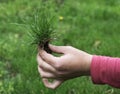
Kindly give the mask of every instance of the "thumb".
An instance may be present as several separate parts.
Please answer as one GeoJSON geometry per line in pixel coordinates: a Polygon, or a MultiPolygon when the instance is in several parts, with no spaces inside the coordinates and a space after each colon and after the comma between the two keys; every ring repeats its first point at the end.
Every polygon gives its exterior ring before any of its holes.
{"type": "Polygon", "coordinates": [[[65,46],[57,46],[49,44],[49,48],[54,52],[62,54],[64,54],[66,51],[67,50],[65,46]]]}

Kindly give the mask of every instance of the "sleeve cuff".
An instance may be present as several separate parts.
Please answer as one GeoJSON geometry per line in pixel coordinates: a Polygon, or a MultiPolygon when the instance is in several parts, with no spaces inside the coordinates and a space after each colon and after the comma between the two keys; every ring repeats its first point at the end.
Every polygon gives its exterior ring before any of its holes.
{"type": "Polygon", "coordinates": [[[91,75],[92,81],[94,84],[104,84],[101,80],[100,76],[101,78],[100,74],[101,62],[101,60],[102,56],[98,56],[94,55],[92,59],[90,71],[91,75]]]}

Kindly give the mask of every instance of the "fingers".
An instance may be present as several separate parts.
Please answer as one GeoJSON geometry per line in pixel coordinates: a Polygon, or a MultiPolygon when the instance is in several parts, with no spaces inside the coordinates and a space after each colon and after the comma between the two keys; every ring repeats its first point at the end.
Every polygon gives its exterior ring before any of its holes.
{"type": "MultiPolygon", "coordinates": [[[[59,58],[52,55],[48,53],[44,50],[41,50],[39,53],[40,57],[47,63],[53,66],[55,66],[57,62],[59,59],[59,58]]],[[[62,53],[64,54],[69,52],[71,49],[71,47],[69,46],[57,46],[49,45],[49,47],[53,52],[62,53]]]]}
{"type": "Polygon", "coordinates": [[[49,48],[54,52],[58,53],[63,54],[66,52],[66,46],[56,46],[49,44],[49,48]]]}
{"type": "Polygon", "coordinates": [[[53,73],[49,72],[47,72],[43,70],[38,66],[38,71],[40,74],[42,78],[55,78],[56,77],[53,73]]]}
{"type": "Polygon", "coordinates": [[[39,67],[43,69],[43,70],[47,72],[52,72],[53,73],[57,70],[49,64],[43,61],[41,57],[38,55],[37,58],[38,63],[39,67]]]}
{"type": "Polygon", "coordinates": [[[54,89],[61,85],[63,82],[64,81],[58,80],[54,80],[52,83],[47,80],[49,79],[44,78],[42,79],[45,86],[51,89],[54,89]]]}
{"type": "Polygon", "coordinates": [[[42,59],[47,63],[53,66],[54,66],[57,60],[57,57],[55,57],[52,55],[43,50],[41,50],[39,54],[42,59]]]}
{"type": "Polygon", "coordinates": [[[42,78],[44,85],[49,88],[54,89],[61,85],[63,81],[61,80],[54,80],[53,82],[49,82],[48,79],[56,79],[56,76],[52,73],[43,71],[38,65],[38,70],[42,78]]]}

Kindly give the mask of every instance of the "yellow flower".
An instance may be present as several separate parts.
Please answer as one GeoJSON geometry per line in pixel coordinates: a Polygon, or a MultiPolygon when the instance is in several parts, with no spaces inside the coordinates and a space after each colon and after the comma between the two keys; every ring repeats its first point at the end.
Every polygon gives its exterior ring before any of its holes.
{"type": "Polygon", "coordinates": [[[59,16],[59,20],[62,21],[64,19],[63,16],[59,16]]]}

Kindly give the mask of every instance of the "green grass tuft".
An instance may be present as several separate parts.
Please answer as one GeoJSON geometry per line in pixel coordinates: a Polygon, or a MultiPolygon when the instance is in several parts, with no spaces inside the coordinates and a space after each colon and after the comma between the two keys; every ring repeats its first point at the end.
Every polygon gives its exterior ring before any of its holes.
{"type": "Polygon", "coordinates": [[[54,32],[55,34],[53,25],[54,19],[55,18],[51,16],[49,12],[50,11],[47,11],[45,7],[40,7],[42,8],[36,9],[35,13],[31,16],[31,20],[29,21],[29,25],[31,30],[30,33],[30,37],[32,38],[31,42],[32,40],[32,44],[37,44],[40,49],[43,49],[47,51],[47,52],[51,52],[50,51],[48,47],[49,42],[54,38],[53,36],[54,32]]]}

